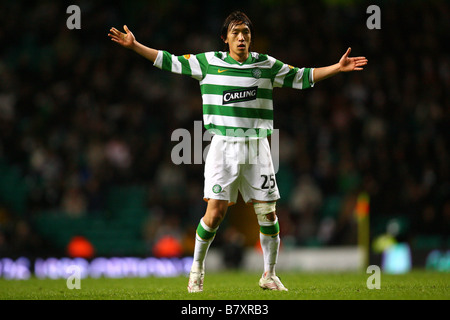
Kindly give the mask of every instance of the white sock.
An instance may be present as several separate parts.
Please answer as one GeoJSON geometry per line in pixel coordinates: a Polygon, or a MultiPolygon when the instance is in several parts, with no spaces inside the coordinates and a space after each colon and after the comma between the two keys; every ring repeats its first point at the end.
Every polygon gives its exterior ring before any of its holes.
{"type": "MultiPolygon", "coordinates": [[[[194,250],[193,261],[191,271],[199,272],[203,272],[205,268],[205,262],[207,253],[209,248],[215,237],[215,235],[211,238],[207,240],[202,239],[196,232],[195,245],[194,250]]],[[[204,223],[202,219],[201,219],[199,224],[199,228],[203,228],[206,231],[210,233],[215,233],[218,228],[214,229],[209,227],[204,223]]]]}
{"type": "Polygon", "coordinates": [[[264,273],[267,273],[275,275],[275,266],[277,262],[278,254],[280,243],[280,239],[279,234],[273,235],[263,233],[263,229],[266,228],[266,230],[270,232],[271,228],[273,231],[271,232],[279,232],[278,218],[276,217],[274,221],[270,221],[260,222],[259,223],[261,227],[260,237],[260,241],[263,253],[264,265],[264,273]]]}
{"type": "Polygon", "coordinates": [[[260,233],[260,241],[263,252],[264,264],[264,273],[268,272],[267,273],[275,275],[275,266],[277,262],[279,247],[280,243],[280,239],[279,235],[273,238],[264,234],[260,233]]]}

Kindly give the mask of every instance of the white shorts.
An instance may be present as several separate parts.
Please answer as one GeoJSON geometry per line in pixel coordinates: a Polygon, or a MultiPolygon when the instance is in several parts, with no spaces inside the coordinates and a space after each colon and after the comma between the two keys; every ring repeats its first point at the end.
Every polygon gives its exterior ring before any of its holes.
{"type": "Polygon", "coordinates": [[[275,201],[279,199],[280,195],[277,187],[274,168],[268,138],[239,138],[214,135],[211,141],[210,147],[205,162],[205,175],[204,196],[205,201],[212,199],[225,200],[229,201],[229,206],[236,203],[239,191],[246,203],[256,200],[263,201],[275,201]]]}

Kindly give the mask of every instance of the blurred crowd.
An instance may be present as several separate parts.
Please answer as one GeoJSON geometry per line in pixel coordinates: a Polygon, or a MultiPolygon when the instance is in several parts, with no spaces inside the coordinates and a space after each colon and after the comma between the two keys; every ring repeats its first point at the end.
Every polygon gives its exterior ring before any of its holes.
{"type": "Polygon", "coordinates": [[[450,55],[446,46],[450,41],[450,4],[445,1],[382,2],[381,7],[381,30],[369,30],[366,26],[368,4],[330,5],[323,1],[249,1],[245,5],[229,2],[175,0],[171,1],[134,1],[116,5],[103,1],[81,1],[81,30],[68,30],[66,7],[59,1],[1,1],[0,17],[0,157],[21,169],[29,187],[26,215],[20,218],[26,223],[34,215],[46,210],[58,209],[72,217],[102,211],[105,205],[105,195],[111,185],[144,185],[148,187],[148,208],[162,213],[158,217],[182,235],[185,226],[195,226],[204,212],[203,191],[203,168],[202,164],[174,165],[171,160],[171,150],[177,142],[171,141],[171,134],[176,128],[194,129],[194,122],[202,119],[201,96],[197,81],[156,69],[150,62],[110,41],[107,34],[110,27],[122,28],[125,23],[141,43],[178,55],[221,50],[220,29],[224,18],[234,9],[244,9],[255,25],[254,50],[269,54],[286,63],[300,67],[318,67],[336,63],[348,47],[352,47],[352,56],[365,55],[370,62],[363,72],[343,74],[316,84],[314,88],[303,91],[280,89],[274,91],[275,127],[280,129],[280,166],[277,178],[282,198],[277,206],[283,238],[297,245],[306,245],[314,239],[326,245],[355,243],[354,202],[360,190],[369,192],[372,216],[405,216],[409,218],[411,234],[449,234],[450,214],[449,153],[450,55]]]}

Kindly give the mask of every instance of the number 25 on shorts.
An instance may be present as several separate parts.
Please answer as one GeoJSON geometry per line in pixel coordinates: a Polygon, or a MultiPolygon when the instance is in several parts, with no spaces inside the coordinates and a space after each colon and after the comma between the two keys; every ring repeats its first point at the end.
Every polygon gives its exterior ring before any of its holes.
{"type": "Polygon", "coordinates": [[[274,174],[269,174],[271,175],[261,175],[261,176],[264,180],[261,186],[261,189],[271,189],[275,188],[276,185],[275,176],[274,174]],[[270,186],[269,184],[270,182],[270,186]]]}

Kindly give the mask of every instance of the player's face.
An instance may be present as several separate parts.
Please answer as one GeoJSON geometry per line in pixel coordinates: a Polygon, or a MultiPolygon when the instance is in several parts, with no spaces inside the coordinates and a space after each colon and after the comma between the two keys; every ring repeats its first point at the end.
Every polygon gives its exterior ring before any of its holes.
{"type": "Polygon", "coordinates": [[[251,35],[249,27],[245,24],[238,24],[236,25],[232,25],[229,29],[227,35],[227,39],[224,41],[229,45],[230,53],[235,54],[239,56],[248,55],[251,39],[251,35]]]}

